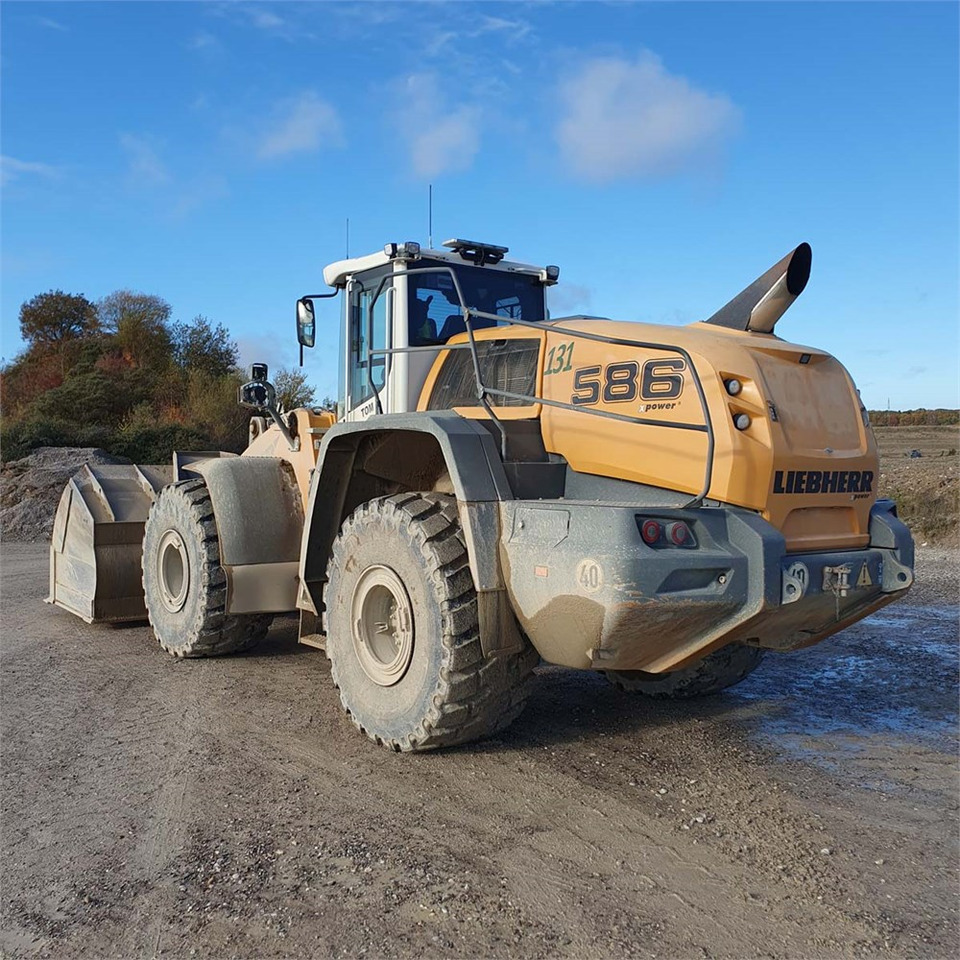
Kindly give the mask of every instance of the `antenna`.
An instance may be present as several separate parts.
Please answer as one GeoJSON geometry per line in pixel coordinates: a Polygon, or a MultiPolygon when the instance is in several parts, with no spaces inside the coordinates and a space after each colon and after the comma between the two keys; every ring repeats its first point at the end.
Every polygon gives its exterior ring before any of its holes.
{"type": "Polygon", "coordinates": [[[350,223],[349,216],[346,220],[345,248],[345,257],[349,258],[350,223]]]}
{"type": "Polygon", "coordinates": [[[428,184],[428,248],[432,249],[433,245],[432,238],[432,184],[428,184]]]}

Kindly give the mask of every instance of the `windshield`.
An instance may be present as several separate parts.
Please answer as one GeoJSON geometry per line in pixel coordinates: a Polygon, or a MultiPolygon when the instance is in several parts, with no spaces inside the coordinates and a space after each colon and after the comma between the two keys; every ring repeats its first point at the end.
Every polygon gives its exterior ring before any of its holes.
{"type": "MultiPolygon", "coordinates": [[[[539,322],[546,319],[544,288],[537,276],[458,264],[453,266],[461,286],[466,304],[474,309],[508,318],[539,322]]],[[[434,273],[413,275],[408,278],[410,327],[409,342],[413,346],[443,343],[466,329],[451,274],[445,270],[434,273]]],[[[473,320],[474,329],[502,325],[483,318],[473,320]]],[[[425,261],[416,263],[417,269],[433,266],[450,266],[440,261],[425,261]]]]}

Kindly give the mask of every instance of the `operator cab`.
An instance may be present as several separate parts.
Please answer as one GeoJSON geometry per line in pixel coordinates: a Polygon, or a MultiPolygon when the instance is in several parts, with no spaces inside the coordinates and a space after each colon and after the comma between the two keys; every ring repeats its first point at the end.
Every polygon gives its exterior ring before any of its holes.
{"type": "Polygon", "coordinates": [[[467,330],[464,308],[489,315],[471,317],[472,330],[507,324],[511,321],[542,322],[547,319],[546,288],[558,280],[559,268],[537,266],[506,260],[507,247],[452,238],[443,244],[443,250],[423,249],[415,242],[388,243],[380,253],[334,262],[324,269],[324,280],[335,292],[303,298],[298,302],[298,338],[302,346],[313,346],[316,325],[313,300],[342,295],[338,419],[362,420],[378,412],[403,412],[416,410],[423,386],[440,346],[467,330]]]}

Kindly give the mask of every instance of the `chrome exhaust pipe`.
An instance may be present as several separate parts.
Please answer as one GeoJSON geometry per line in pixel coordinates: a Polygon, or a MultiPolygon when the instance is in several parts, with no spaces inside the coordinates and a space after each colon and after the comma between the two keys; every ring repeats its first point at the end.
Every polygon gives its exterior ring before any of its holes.
{"type": "Polygon", "coordinates": [[[706,322],[734,329],[762,333],[772,333],[775,325],[783,314],[803,291],[809,279],[812,259],[811,245],[803,242],[709,318],[706,322]]]}

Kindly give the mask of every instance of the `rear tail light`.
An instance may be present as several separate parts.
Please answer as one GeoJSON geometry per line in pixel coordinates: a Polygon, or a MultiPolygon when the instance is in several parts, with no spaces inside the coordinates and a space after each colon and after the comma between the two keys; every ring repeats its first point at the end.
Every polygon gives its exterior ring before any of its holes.
{"type": "Polygon", "coordinates": [[[671,543],[677,546],[684,546],[692,541],[692,533],[686,523],[682,522],[676,522],[669,524],[667,530],[667,536],[671,543]]]}
{"type": "Polygon", "coordinates": [[[663,530],[659,522],[651,519],[642,520],[640,527],[641,536],[645,543],[649,545],[653,545],[659,542],[663,534],[663,530]]]}
{"type": "Polygon", "coordinates": [[[693,530],[687,522],[656,519],[637,516],[636,519],[642,540],[649,546],[660,548],[696,548],[697,542],[693,530]]]}

